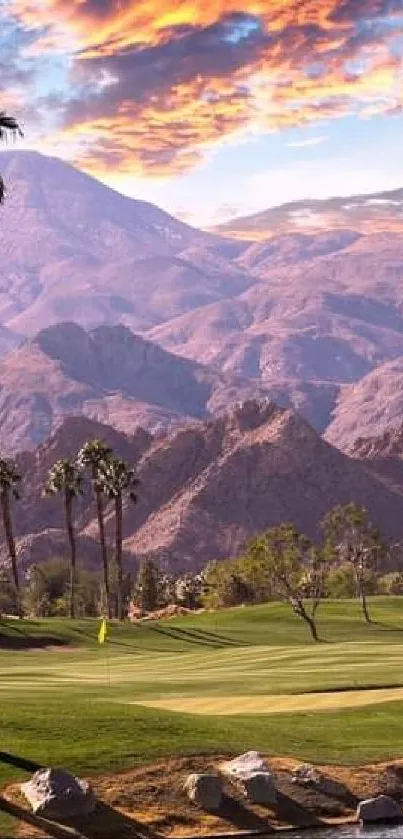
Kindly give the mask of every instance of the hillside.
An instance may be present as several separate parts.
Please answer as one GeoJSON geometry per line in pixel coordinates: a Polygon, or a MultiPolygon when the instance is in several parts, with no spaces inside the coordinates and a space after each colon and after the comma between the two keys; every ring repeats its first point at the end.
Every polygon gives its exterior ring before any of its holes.
{"type": "Polygon", "coordinates": [[[149,203],[127,198],[61,160],[26,151],[1,152],[1,170],[8,187],[8,196],[1,213],[0,239],[3,261],[0,301],[0,321],[19,335],[34,335],[39,329],[61,320],[74,320],[86,327],[124,321],[135,330],[158,323],[168,315],[172,316],[228,295],[233,280],[235,292],[248,283],[239,269],[223,277],[215,262],[239,253],[243,247],[190,227],[149,203]],[[204,271],[199,268],[197,254],[210,254],[210,268],[204,271]],[[190,248],[195,257],[190,261],[185,254],[190,248]]]}
{"type": "Polygon", "coordinates": [[[361,379],[355,384],[342,389],[332,416],[332,420],[326,431],[326,438],[329,442],[346,451],[354,450],[357,438],[372,438],[379,439],[383,432],[390,432],[393,439],[393,430],[401,427],[403,412],[403,355],[376,368],[361,379]]]}
{"type": "MultiPolygon", "coordinates": [[[[386,486],[380,478],[323,441],[309,425],[292,411],[280,409],[273,404],[250,401],[226,416],[177,430],[166,436],[153,439],[140,429],[133,439],[79,418],[66,420],[55,436],[36,451],[19,456],[18,464],[24,477],[21,498],[15,518],[18,549],[22,564],[64,552],[63,512],[57,500],[41,497],[40,493],[48,467],[57,457],[74,453],[89,436],[105,437],[129,462],[137,464],[140,487],[138,505],[127,505],[124,514],[124,545],[127,563],[130,567],[141,557],[150,556],[174,570],[200,567],[210,560],[238,554],[253,535],[276,523],[290,520],[303,530],[315,536],[319,519],[332,505],[353,500],[366,505],[374,519],[388,536],[402,533],[401,515],[402,495],[399,489],[386,486]]],[[[85,497],[80,503],[77,515],[81,551],[90,563],[97,559],[97,528],[89,498],[85,497]]],[[[113,511],[107,517],[107,537],[113,542],[113,511]]]]}
{"type": "Polygon", "coordinates": [[[184,356],[219,365],[221,369],[239,375],[259,377],[274,399],[285,405],[293,405],[320,431],[326,430],[342,387],[355,382],[378,366],[403,354],[403,320],[400,301],[403,293],[403,247],[401,237],[396,234],[357,236],[345,232],[334,235],[281,237],[273,242],[252,246],[237,261],[255,277],[255,283],[236,298],[209,305],[166,322],[149,331],[148,335],[166,348],[184,356]]]}
{"type": "Polygon", "coordinates": [[[241,238],[259,240],[285,233],[294,233],[304,230],[310,233],[347,228],[363,233],[403,231],[403,188],[377,193],[315,200],[309,199],[283,204],[246,217],[236,218],[213,229],[227,236],[236,236],[241,238]]]}
{"type": "MultiPolygon", "coordinates": [[[[8,198],[1,212],[0,243],[4,257],[0,299],[0,354],[10,350],[25,337],[33,338],[40,329],[68,320],[90,330],[120,324],[178,356],[219,369],[222,374],[256,380],[277,404],[296,409],[319,431],[324,433],[345,390],[384,364],[403,356],[403,242],[395,220],[399,218],[401,194],[351,197],[347,205],[344,199],[327,202],[340,215],[312,231],[301,226],[256,242],[238,241],[193,229],[150,204],[125,197],[65,163],[33,152],[2,152],[2,170],[9,186],[8,198]],[[373,221],[364,228],[356,224],[352,206],[373,221]]],[[[86,413],[117,425],[127,407],[116,396],[102,394],[102,410],[96,393],[93,408],[86,413]]],[[[44,433],[31,432],[35,443],[55,428],[43,420],[42,402],[26,405],[22,400],[20,415],[30,427],[32,410],[45,427],[44,433]]],[[[169,421],[166,404],[153,407],[152,425],[169,421]]],[[[139,421],[150,425],[147,404],[137,405],[139,421]]],[[[10,435],[10,423],[4,433],[10,435]]]]}
{"type": "Polygon", "coordinates": [[[191,419],[200,419],[227,408],[238,400],[256,396],[263,392],[258,382],[220,373],[195,362],[169,353],[153,343],[133,333],[124,325],[102,326],[88,332],[75,323],[60,323],[43,330],[0,361],[0,449],[10,454],[35,447],[53,433],[67,415],[86,415],[130,434],[140,425],[156,430],[191,419]]]}

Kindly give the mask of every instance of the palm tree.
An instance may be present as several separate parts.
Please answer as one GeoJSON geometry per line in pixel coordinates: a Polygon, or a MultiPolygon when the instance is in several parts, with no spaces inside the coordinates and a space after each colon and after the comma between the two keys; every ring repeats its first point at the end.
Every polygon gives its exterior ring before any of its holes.
{"type": "Polygon", "coordinates": [[[47,481],[44,488],[44,495],[54,496],[59,493],[63,494],[66,527],[70,551],[70,581],[69,604],[70,618],[75,618],[76,561],[76,548],[75,535],[73,521],[73,511],[74,501],[82,494],[83,488],[83,481],[81,471],[75,462],[67,459],[57,461],[49,471],[47,481]]]}
{"type": "Polygon", "coordinates": [[[117,571],[117,615],[119,620],[123,620],[123,577],[122,544],[123,536],[122,532],[123,518],[123,497],[126,492],[130,498],[135,504],[137,501],[137,496],[135,490],[139,483],[138,479],[135,476],[135,470],[131,468],[120,458],[114,456],[109,458],[102,470],[102,477],[103,491],[106,496],[114,501],[115,513],[115,559],[117,571]]]}
{"type": "MultiPolygon", "coordinates": [[[[0,142],[7,138],[10,134],[13,136],[17,135],[21,137],[24,136],[15,117],[8,116],[4,111],[0,111],[0,142]]],[[[0,174],[0,204],[3,202],[5,194],[5,188],[3,180],[0,174]]]]}
{"type": "Polygon", "coordinates": [[[77,463],[80,468],[85,468],[89,469],[91,476],[92,489],[96,505],[101,551],[101,557],[103,569],[105,594],[108,616],[111,617],[110,591],[109,576],[108,557],[106,545],[104,515],[104,488],[102,476],[103,471],[112,455],[112,448],[103,441],[98,439],[87,441],[81,449],[77,457],[77,463]]]}
{"type": "Polygon", "coordinates": [[[22,608],[20,586],[17,562],[16,550],[12,524],[11,507],[10,502],[12,498],[18,500],[19,496],[18,490],[18,486],[21,480],[21,475],[19,474],[13,461],[0,458],[0,500],[3,524],[10,559],[15,597],[17,613],[20,618],[23,615],[22,608]]]}

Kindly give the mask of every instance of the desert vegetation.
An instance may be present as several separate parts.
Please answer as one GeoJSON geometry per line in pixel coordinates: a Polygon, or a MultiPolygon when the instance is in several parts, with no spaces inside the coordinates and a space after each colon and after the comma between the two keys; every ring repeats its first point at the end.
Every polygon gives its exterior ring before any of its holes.
{"type": "Polygon", "coordinates": [[[96,508],[99,530],[100,556],[102,571],[102,584],[98,585],[98,574],[86,575],[85,598],[81,590],[80,613],[91,614],[94,608],[95,588],[99,590],[97,612],[122,619],[125,611],[124,602],[124,577],[122,543],[123,500],[126,494],[133,503],[136,499],[135,489],[138,483],[134,470],[122,459],[115,456],[111,448],[102,441],[95,439],[87,442],[78,453],[76,458],[59,460],[50,468],[43,490],[43,495],[60,496],[64,510],[66,536],[69,552],[68,593],[66,597],[66,567],[63,561],[37,565],[26,574],[26,590],[23,597],[13,532],[12,500],[18,501],[18,487],[22,479],[13,460],[0,459],[0,502],[4,530],[9,556],[9,568],[2,569],[2,593],[0,597],[0,611],[11,611],[22,617],[24,606],[29,605],[29,613],[42,615],[48,612],[63,610],[73,619],[77,613],[77,555],[74,522],[74,508],[79,497],[86,491],[88,480],[96,508]],[[108,501],[113,503],[115,518],[115,541],[114,564],[108,554],[104,521],[105,506],[108,501]],[[110,587],[113,579],[113,593],[110,587]]]}
{"type": "Polygon", "coordinates": [[[44,495],[57,496],[63,506],[66,536],[66,557],[60,556],[32,565],[23,574],[19,567],[13,532],[13,517],[17,509],[19,488],[24,479],[12,460],[0,459],[0,499],[4,532],[9,558],[8,565],[1,570],[0,612],[4,614],[28,615],[37,617],[68,616],[72,618],[101,615],[122,620],[130,616],[141,617],[176,604],[187,610],[213,609],[278,600],[285,602],[306,625],[313,639],[318,641],[317,614],[321,601],[330,597],[358,597],[366,623],[372,623],[368,596],[375,593],[398,594],[403,588],[403,575],[392,569],[391,548],[384,540],[363,506],[352,503],[331,509],[319,524],[317,541],[299,532],[292,523],[283,523],[257,535],[239,558],[207,563],[202,572],[173,575],[162,570],[152,558],[144,558],[134,570],[125,568],[123,547],[123,521],[126,505],[136,503],[141,488],[134,467],[115,455],[111,447],[100,439],[91,439],[83,445],[75,458],[59,460],[50,468],[42,491],[44,495]],[[80,497],[86,493],[92,496],[97,518],[99,541],[99,563],[97,568],[87,569],[84,555],[77,555],[75,532],[75,517],[80,497]],[[105,531],[105,515],[114,517],[114,550],[109,546],[105,531]]]}

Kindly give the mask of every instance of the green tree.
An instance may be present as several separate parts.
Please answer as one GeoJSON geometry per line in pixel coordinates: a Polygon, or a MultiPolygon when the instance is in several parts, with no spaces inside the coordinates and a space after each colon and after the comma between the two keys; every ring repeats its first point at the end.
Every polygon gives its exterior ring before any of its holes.
{"type": "Polygon", "coordinates": [[[108,616],[111,617],[111,603],[108,556],[106,543],[104,513],[104,485],[103,474],[107,462],[111,457],[113,453],[112,448],[103,441],[98,439],[87,441],[81,449],[77,457],[77,463],[80,468],[89,470],[91,478],[92,491],[96,506],[100,543],[103,572],[105,595],[108,616]]]}
{"type": "Polygon", "coordinates": [[[238,559],[236,566],[238,570],[249,589],[251,602],[256,603],[262,603],[271,600],[275,595],[270,570],[258,552],[250,551],[238,559]]]}
{"type": "Polygon", "coordinates": [[[68,459],[64,459],[56,462],[49,471],[48,477],[44,489],[44,494],[50,496],[54,496],[60,493],[63,498],[64,514],[70,554],[70,579],[69,602],[69,613],[71,618],[76,617],[75,606],[76,576],[76,544],[73,520],[73,509],[75,500],[83,493],[83,480],[81,471],[74,461],[68,459]]]}
{"type": "MultiPolygon", "coordinates": [[[[69,613],[70,603],[69,589],[71,564],[62,558],[55,557],[49,560],[43,561],[39,565],[33,564],[28,570],[26,575],[25,600],[26,612],[37,617],[65,616],[69,613]]],[[[77,567],[75,595],[75,607],[76,617],[94,617],[100,614],[100,576],[98,572],[94,572],[84,568],[77,567]]]]}
{"type": "Polygon", "coordinates": [[[70,578],[70,564],[63,559],[54,558],[38,564],[31,565],[26,574],[26,583],[24,601],[28,614],[38,617],[47,617],[54,616],[58,610],[55,606],[65,598],[70,578]]]}
{"type": "Polygon", "coordinates": [[[133,503],[137,502],[136,490],[139,484],[134,469],[129,467],[124,460],[115,456],[110,456],[102,467],[101,474],[103,492],[109,499],[113,500],[115,512],[115,559],[117,574],[117,616],[119,620],[123,620],[123,553],[122,549],[123,533],[123,499],[126,494],[133,503]]]}
{"type": "Polygon", "coordinates": [[[153,560],[147,559],[141,565],[137,579],[136,590],[136,599],[137,605],[141,608],[143,612],[151,612],[157,609],[159,605],[160,577],[159,569],[153,560]]]}
{"type": "Polygon", "coordinates": [[[353,568],[347,563],[338,565],[329,568],[326,583],[326,593],[328,597],[336,599],[343,598],[354,598],[356,591],[356,586],[353,568]]]}
{"type": "Polygon", "coordinates": [[[205,577],[205,590],[203,598],[205,605],[214,608],[223,608],[240,605],[253,600],[253,594],[250,587],[244,578],[240,570],[238,560],[231,559],[224,561],[210,563],[207,567],[205,577]]]}
{"type": "Polygon", "coordinates": [[[167,602],[175,602],[184,607],[193,610],[202,607],[202,601],[205,585],[204,574],[191,575],[187,574],[175,581],[173,595],[169,598],[167,602]]]}
{"type": "Polygon", "coordinates": [[[367,599],[369,586],[375,574],[379,560],[385,555],[386,549],[378,529],[370,522],[367,510],[360,505],[352,503],[343,506],[339,505],[332,509],[324,518],[321,524],[325,538],[325,551],[330,561],[335,561],[341,564],[348,563],[353,569],[356,591],[356,597],[360,600],[365,621],[371,623],[367,599]]]}
{"type": "MultiPolygon", "coordinates": [[[[12,137],[17,135],[21,137],[23,136],[22,132],[17,121],[14,117],[8,116],[4,111],[0,111],[0,141],[4,141],[11,135],[12,137]]],[[[0,204],[3,203],[5,195],[5,187],[3,179],[0,174],[0,204]]]]}
{"type": "Polygon", "coordinates": [[[264,534],[253,541],[249,550],[266,562],[272,580],[274,589],[280,598],[291,606],[295,614],[306,622],[314,640],[319,641],[316,625],[316,612],[324,593],[326,566],[322,552],[318,550],[309,538],[299,533],[293,525],[288,522],[277,527],[273,527],[264,534]]]}
{"type": "Polygon", "coordinates": [[[14,461],[0,458],[0,500],[2,515],[3,526],[7,544],[10,561],[15,599],[17,615],[22,618],[22,609],[21,594],[13,527],[11,511],[11,499],[19,500],[19,496],[18,487],[21,481],[21,477],[15,465],[14,461]]]}
{"type": "Polygon", "coordinates": [[[390,572],[378,578],[377,582],[376,591],[378,594],[391,595],[403,595],[403,574],[400,570],[394,572],[390,572]]]}

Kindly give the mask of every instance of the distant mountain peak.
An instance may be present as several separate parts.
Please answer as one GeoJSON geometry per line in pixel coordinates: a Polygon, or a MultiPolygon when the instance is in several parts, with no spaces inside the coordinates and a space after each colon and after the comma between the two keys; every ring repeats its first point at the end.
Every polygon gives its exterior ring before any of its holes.
{"type": "Polygon", "coordinates": [[[393,190],[374,193],[331,197],[327,199],[307,199],[284,203],[245,217],[237,217],[212,229],[213,231],[228,236],[235,236],[254,239],[258,241],[283,234],[316,233],[340,230],[368,233],[395,230],[403,231],[403,187],[393,190]]]}

